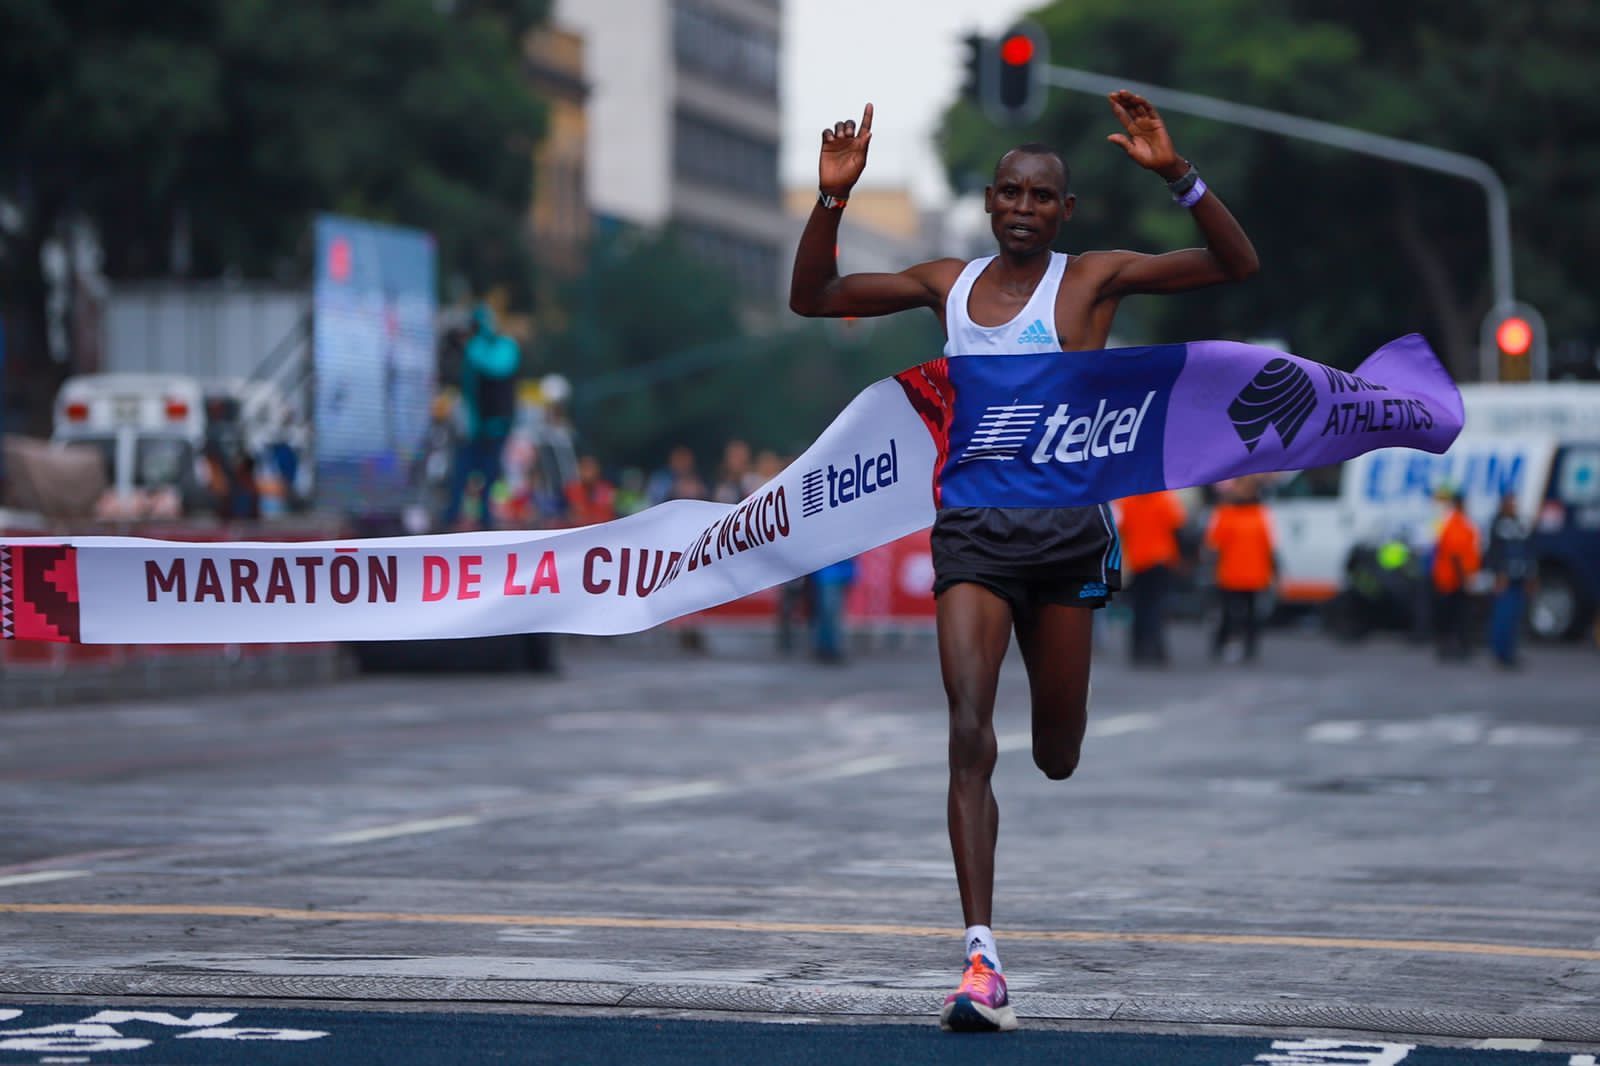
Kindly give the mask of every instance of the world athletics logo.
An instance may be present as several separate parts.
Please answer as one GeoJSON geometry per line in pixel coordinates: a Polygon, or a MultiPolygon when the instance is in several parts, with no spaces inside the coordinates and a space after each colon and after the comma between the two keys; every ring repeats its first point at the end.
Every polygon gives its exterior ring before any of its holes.
{"type": "Polygon", "coordinates": [[[1230,406],[1227,412],[1238,435],[1248,452],[1253,453],[1269,426],[1275,427],[1284,449],[1289,447],[1317,405],[1316,391],[1309,373],[1286,358],[1275,358],[1268,362],[1240,392],[1230,406]]]}

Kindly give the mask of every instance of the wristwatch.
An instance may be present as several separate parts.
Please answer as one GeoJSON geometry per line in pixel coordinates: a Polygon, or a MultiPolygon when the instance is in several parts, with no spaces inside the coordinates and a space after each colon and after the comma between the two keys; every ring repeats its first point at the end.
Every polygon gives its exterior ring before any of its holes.
{"type": "Polygon", "coordinates": [[[1187,171],[1179,178],[1169,183],[1169,189],[1174,199],[1180,199],[1192,189],[1199,177],[1197,169],[1193,164],[1189,162],[1187,171]]]}

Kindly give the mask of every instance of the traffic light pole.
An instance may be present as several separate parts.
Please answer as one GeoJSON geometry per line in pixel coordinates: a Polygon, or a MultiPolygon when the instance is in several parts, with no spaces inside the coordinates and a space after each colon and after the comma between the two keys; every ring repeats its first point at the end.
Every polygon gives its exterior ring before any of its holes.
{"type": "MultiPolygon", "coordinates": [[[[1506,189],[1496,170],[1480,159],[1386,136],[1203,95],[1112,77],[1052,64],[1041,69],[1041,81],[1062,88],[1101,95],[1126,88],[1151,98],[1161,108],[1329,145],[1438,172],[1478,183],[1486,193],[1494,305],[1492,314],[1509,314],[1516,305],[1513,284],[1509,211],[1506,189]]],[[[1480,348],[1480,372],[1484,381],[1494,381],[1500,376],[1491,349],[1480,348]]]]}

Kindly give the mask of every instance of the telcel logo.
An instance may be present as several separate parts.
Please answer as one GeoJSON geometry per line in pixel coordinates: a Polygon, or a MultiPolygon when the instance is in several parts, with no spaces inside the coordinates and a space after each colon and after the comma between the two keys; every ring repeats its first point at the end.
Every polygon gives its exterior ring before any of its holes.
{"type": "Polygon", "coordinates": [[[824,484],[826,488],[826,507],[832,509],[898,483],[898,458],[896,441],[891,439],[887,451],[874,455],[854,454],[851,462],[843,466],[830,465],[805,473],[802,485],[803,515],[810,516],[823,511],[824,484]]]}
{"type": "Polygon", "coordinates": [[[1101,399],[1094,414],[1073,416],[1067,403],[1059,404],[1054,412],[1045,419],[1045,431],[1031,458],[1036,465],[1049,462],[1073,463],[1134,451],[1145,414],[1156,394],[1153,390],[1147,393],[1140,405],[1108,410],[1105,399],[1101,399]]]}

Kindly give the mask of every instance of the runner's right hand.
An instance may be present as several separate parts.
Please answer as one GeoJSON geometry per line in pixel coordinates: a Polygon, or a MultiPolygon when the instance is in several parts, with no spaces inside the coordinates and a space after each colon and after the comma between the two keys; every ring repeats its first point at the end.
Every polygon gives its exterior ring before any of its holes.
{"type": "Polygon", "coordinates": [[[873,106],[867,103],[859,128],[854,120],[845,120],[822,132],[822,143],[819,162],[819,187],[822,192],[842,198],[846,198],[864,170],[871,133],[873,106]]]}

